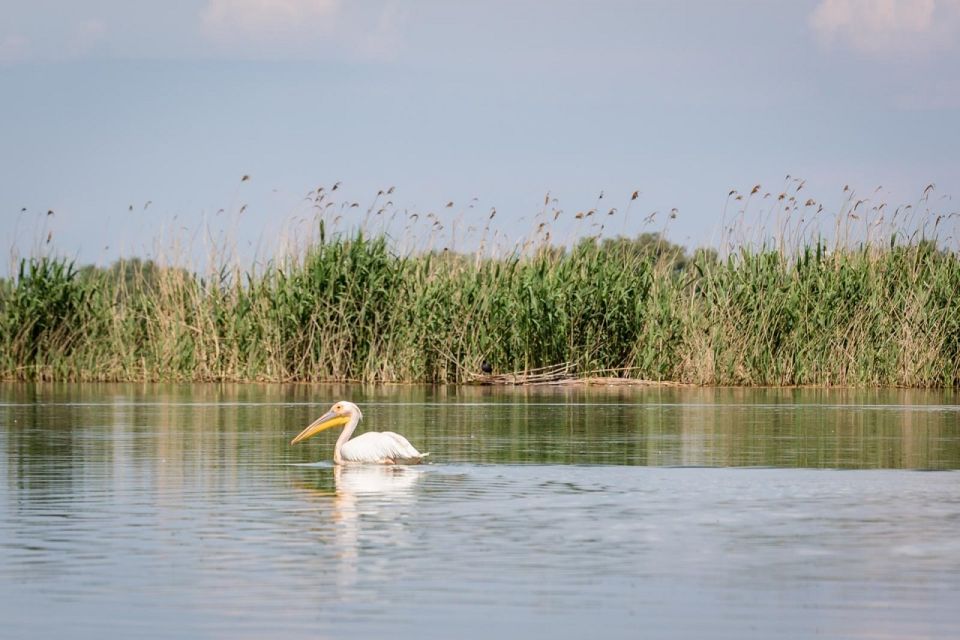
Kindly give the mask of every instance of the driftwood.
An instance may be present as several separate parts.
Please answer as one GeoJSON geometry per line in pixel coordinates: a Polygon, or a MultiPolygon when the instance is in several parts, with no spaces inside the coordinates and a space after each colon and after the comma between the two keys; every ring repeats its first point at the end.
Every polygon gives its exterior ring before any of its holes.
{"type": "Polygon", "coordinates": [[[598,369],[578,373],[575,365],[570,362],[502,374],[468,372],[466,382],[470,384],[504,386],[596,386],[600,385],[613,386],[689,386],[682,383],[650,380],[628,377],[633,368],[627,367],[615,369],[598,369]]]}

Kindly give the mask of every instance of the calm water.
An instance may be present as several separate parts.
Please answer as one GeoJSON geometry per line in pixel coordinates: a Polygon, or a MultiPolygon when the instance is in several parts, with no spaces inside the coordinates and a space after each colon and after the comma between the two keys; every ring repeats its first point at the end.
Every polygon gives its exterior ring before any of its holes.
{"type": "Polygon", "coordinates": [[[960,411],[956,393],[704,390],[522,390],[278,386],[0,385],[0,637],[370,638],[606,637],[737,638],[958,638],[960,634],[960,411]],[[408,468],[332,467],[332,431],[294,448],[287,441],[341,397],[362,404],[365,429],[394,429],[431,454],[432,464],[408,468]]]}

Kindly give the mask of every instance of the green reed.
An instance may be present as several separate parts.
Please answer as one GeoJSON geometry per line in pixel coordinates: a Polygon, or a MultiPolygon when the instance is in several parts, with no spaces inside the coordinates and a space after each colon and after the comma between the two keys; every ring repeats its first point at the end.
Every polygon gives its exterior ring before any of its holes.
{"type": "Polygon", "coordinates": [[[930,242],[897,242],[846,249],[815,240],[789,252],[779,248],[742,246],[722,259],[709,250],[690,255],[658,238],[585,240],[565,251],[545,243],[499,257],[432,251],[398,253],[383,235],[368,237],[362,233],[320,237],[298,255],[275,260],[256,273],[223,267],[205,275],[136,260],[116,263],[111,269],[76,268],[70,261],[48,257],[21,260],[16,277],[0,284],[0,378],[62,380],[164,380],[464,382],[485,365],[500,373],[567,363],[580,375],[609,375],[714,385],[847,385],[958,386],[960,378],[960,258],[930,242]]]}

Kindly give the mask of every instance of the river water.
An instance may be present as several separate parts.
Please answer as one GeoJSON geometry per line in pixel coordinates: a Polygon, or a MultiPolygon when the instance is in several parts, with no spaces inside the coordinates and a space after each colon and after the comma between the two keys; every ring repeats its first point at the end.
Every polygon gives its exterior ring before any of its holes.
{"type": "Polygon", "coordinates": [[[960,400],[955,392],[701,389],[525,389],[321,386],[32,385],[0,384],[0,637],[375,638],[586,638],[958,638],[960,634],[960,400]],[[336,429],[291,448],[290,438],[338,399],[352,399],[365,410],[361,429],[395,430],[431,454],[429,464],[413,467],[334,467],[330,462],[336,429]]]}

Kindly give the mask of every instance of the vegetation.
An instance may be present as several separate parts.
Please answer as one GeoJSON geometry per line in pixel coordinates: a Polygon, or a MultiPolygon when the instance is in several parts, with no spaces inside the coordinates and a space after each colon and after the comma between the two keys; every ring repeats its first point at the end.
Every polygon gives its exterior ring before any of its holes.
{"type": "Polygon", "coordinates": [[[368,238],[360,234],[319,239],[296,259],[277,260],[256,274],[221,269],[206,277],[147,261],[120,262],[107,269],[77,268],[67,260],[45,257],[21,260],[16,277],[0,284],[0,376],[8,379],[79,380],[336,380],[462,382],[485,366],[501,373],[567,363],[578,373],[721,385],[859,385],[958,386],[960,378],[960,257],[927,241],[829,250],[823,240],[810,243],[792,254],[774,248],[741,248],[722,259],[704,250],[691,255],[650,233],[635,239],[584,240],[567,251],[548,245],[498,258],[440,252],[397,255],[384,236],[368,238]]]}

